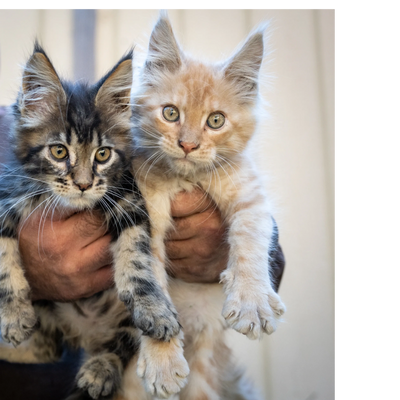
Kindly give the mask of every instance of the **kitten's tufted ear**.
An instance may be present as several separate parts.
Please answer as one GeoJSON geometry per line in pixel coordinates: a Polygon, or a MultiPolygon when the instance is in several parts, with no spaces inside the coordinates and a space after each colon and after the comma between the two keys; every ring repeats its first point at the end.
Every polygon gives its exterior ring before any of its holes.
{"type": "Polygon", "coordinates": [[[104,108],[107,112],[111,112],[119,114],[121,113],[130,112],[130,97],[133,77],[132,76],[133,72],[132,68],[133,50],[130,50],[127,54],[123,56],[110,72],[105,75],[98,83],[98,91],[95,100],[96,106],[100,107],[104,106],[104,108]]]}
{"type": "Polygon", "coordinates": [[[22,86],[18,101],[19,108],[22,116],[31,120],[31,123],[38,123],[56,109],[61,103],[65,102],[66,96],[60,80],[50,60],[40,45],[35,41],[34,51],[25,66],[23,71],[22,86]]]}
{"type": "Polygon", "coordinates": [[[237,89],[237,93],[245,99],[253,100],[257,94],[258,90],[258,77],[264,53],[264,45],[263,34],[264,28],[251,35],[244,44],[224,65],[224,74],[226,78],[234,83],[237,89]]]}
{"type": "Polygon", "coordinates": [[[180,68],[181,64],[181,53],[166,12],[161,12],[158,20],[152,31],[149,43],[148,53],[145,65],[147,71],[161,70],[166,69],[172,72],[180,68]]]}

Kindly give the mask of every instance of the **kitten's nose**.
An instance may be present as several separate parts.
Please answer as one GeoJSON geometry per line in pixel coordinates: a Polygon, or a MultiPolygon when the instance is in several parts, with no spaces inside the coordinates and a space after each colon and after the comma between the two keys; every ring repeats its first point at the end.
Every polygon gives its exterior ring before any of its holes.
{"type": "Polygon", "coordinates": [[[73,183],[83,192],[88,189],[92,187],[92,183],[79,183],[75,181],[73,183]]]}
{"type": "Polygon", "coordinates": [[[199,148],[200,146],[200,144],[190,143],[192,142],[184,142],[180,140],[179,139],[178,143],[181,148],[182,148],[185,153],[186,154],[190,153],[190,152],[199,148]]]}

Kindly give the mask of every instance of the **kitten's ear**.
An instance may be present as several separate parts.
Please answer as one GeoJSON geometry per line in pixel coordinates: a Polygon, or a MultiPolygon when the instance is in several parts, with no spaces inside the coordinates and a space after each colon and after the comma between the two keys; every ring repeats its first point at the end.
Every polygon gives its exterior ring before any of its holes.
{"type": "Polygon", "coordinates": [[[50,60],[40,45],[35,41],[33,54],[29,59],[24,68],[22,82],[22,87],[19,98],[19,105],[22,116],[38,119],[45,117],[61,104],[65,101],[66,96],[60,80],[50,60]]]}
{"type": "Polygon", "coordinates": [[[240,49],[228,60],[224,66],[224,73],[225,77],[236,85],[238,94],[239,94],[245,99],[254,99],[258,91],[258,77],[264,53],[263,29],[251,35],[240,49]]]}
{"type": "Polygon", "coordinates": [[[119,114],[121,113],[130,112],[130,97],[133,77],[132,76],[133,72],[132,68],[133,50],[130,50],[126,55],[121,58],[111,71],[98,82],[98,91],[95,100],[95,105],[101,107],[103,104],[105,109],[111,112],[119,114]]]}
{"type": "Polygon", "coordinates": [[[148,53],[145,65],[146,70],[150,71],[167,69],[172,72],[180,68],[182,63],[181,58],[181,53],[166,12],[161,12],[158,20],[152,31],[149,43],[148,53]]]}

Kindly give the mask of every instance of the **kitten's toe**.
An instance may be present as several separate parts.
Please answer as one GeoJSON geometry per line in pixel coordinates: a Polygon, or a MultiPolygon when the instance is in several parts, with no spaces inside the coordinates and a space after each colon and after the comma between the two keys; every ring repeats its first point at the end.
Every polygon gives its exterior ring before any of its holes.
{"type": "Polygon", "coordinates": [[[137,373],[143,380],[146,391],[159,398],[167,398],[177,393],[186,385],[189,372],[188,364],[183,356],[183,352],[181,340],[176,337],[169,342],[159,342],[153,341],[151,344],[141,348],[138,363],[137,373]]]}
{"type": "Polygon", "coordinates": [[[36,324],[37,320],[33,306],[27,302],[19,302],[15,301],[4,307],[1,313],[1,332],[4,342],[11,343],[16,346],[30,337],[36,324]]]}
{"type": "Polygon", "coordinates": [[[257,308],[250,304],[246,304],[243,300],[240,305],[240,303],[233,300],[226,299],[228,300],[225,302],[222,314],[226,320],[229,326],[239,332],[245,335],[250,339],[254,340],[259,338],[261,335],[261,323],[257,312],[257,308]]]}
{"type": "Polygon", "coordinates": [[[226,301],[223,308],[222,313],[223,316],[229,325],[231,326],[237,322],[240,316],[240,306],[231,302],[226,301]]]}
{"type": "Polygon", "coordinates": [[[277,325],[277,321],[281,315],[285,312],[285,307],[281,301],[279,296],[272,290],[266,292],[249,294],[247,291],[243,291],[229,294],[225,302],[222,313],[228,325],[237,331],[245,335],[250,339],[259,339],[263,332],[270,334],[276,330],[277,325]]]}
{"type": "Polygon", "coordinates": [[[97,399],[101,396],[108,396],[115,392],[120,385],[121,379],[122,367],[121,362],[115,354],[108,354],[104,355],[98,356],[89,359],[81,368],[77,376],[77,385],[80,389],[88,392],[93,399],[97,399]]]}
{"type": "Polygon", "coordinates": [[[173,310],[164,304],[144,304],[139,302],[135,302],[133,318],[134,320],[135,326],[142,330],[144,335],[152,337],[152,338],[164,341],[168,341],[179,333],[180,329],[180,325],[177,319],[177,313],[173,310]]]}
{"type": "Polygon", "coordinates": [[[276,316],[280,317],[281,316],[286,312],[286,308],[282,301],[281,301],[280,297],[277,293],[272,290],[268,293],[268,295],[269,303],[276,316]]]}

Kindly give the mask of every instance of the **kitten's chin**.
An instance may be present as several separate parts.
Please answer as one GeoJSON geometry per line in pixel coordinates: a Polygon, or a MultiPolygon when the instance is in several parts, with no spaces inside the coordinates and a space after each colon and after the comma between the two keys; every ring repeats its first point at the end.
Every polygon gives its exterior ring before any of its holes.
{"type": "Polygon", "coordinates": [[[195,174],[198,168],[196,163],[186,158],[176,158],[170,160],[170,165],[173,170],[180,175],[184,175],[187,176],[195,174]]]}
{"type": "Polygon", "coordinates": [[[91,196],[78,196],[76,197],[63,197],[61,201],[61,207],[72,209],[81,210],[85,209],[92,208],[99,199],[90,197],[91,196]]]}

